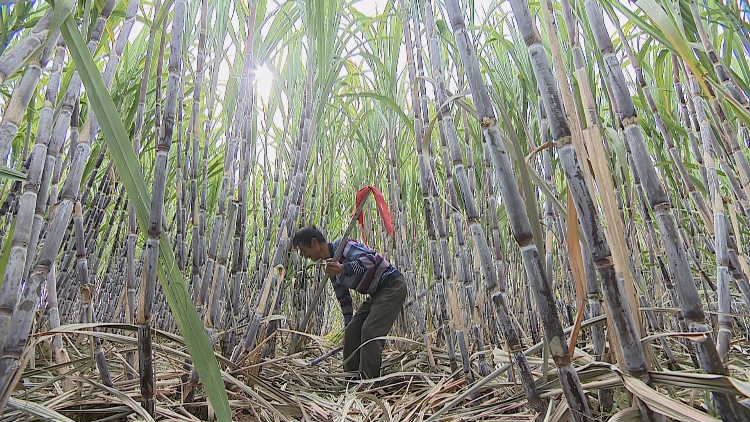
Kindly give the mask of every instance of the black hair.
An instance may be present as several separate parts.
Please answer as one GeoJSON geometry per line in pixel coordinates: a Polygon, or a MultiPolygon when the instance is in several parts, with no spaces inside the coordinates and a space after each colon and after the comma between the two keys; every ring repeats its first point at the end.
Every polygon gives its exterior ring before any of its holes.
{"type": "Polygon", "coordinates": [[[292,241],[292,246],[297,248],[301,245],[307,246],[307,247],[311,246],[312,239],[316,239],[320,243],[327,243],[326,239],[322,232],[314,226],[310,226],[301,229],[294,234],[292,241]]]}

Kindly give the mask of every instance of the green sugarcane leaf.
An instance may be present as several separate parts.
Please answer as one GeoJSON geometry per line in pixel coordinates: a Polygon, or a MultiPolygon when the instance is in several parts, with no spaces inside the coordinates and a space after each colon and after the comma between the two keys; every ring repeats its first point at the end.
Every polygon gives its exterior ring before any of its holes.
{"type": "Polygon", "coordinates": [[[0,166],[0,179],[8,179],[16,181],[20,181],[22,182],[26,180],[26,174],[20,171],[10,168],[6,166],[0,166]]]}
{"type": "Polygon", "coordinates": [[[159,11],[152,24],[151,32],[156,34],[157,29],[160,28],[167,16],[174,0],[167,0],[162,6],[161,4],[159,11]]]}
{"type": "Polygon", "coordinates": [[[70,14],[75,2],[74,0],[55,0],[57,1],[51,2],[54,6],[53,11],[53,18],[52,22],[50,26],[50,33],[53,33],[60,29],[66,19],[70,14]]]}
{"type": "MultiPolygon", "coordinates": [[[[142,231],[146,232],[150,202],[148,189],[141,173],[140,165],[117,109],[91,56],[73,18],[69,16],[64,23],[61,30],[86,89],[92,108],[96,112],[108,149],[108,154],[114,162],[130,201],[136,212],[137,218],[142,231]]],[[[188,294],[185,282],[178,270],[172,250],[166,237],[162,236],[160,244],[159,280],[175,320],[184,338],[194,364],[202,380],[209,398],[219,421],[231,421],[231,411],[218,364],[213,353],[213,349],[195,308],[188,294]]]]}
{"type": "Polygon", "coordinates": [[[704,90],[704,92],[708,92],[703,76],[706,72],[703,69],[693,53],[684,32],[678,28],[671,14],[661,6],[654,0],[637,0],[636,3],[656,26],[661,29],[663,35],[668,39],[669,43],[678,53],[696,77],[704,90]]]}
{"type": "Polygon", "coordinates": [[[341,97],[348,97],[371,98],[377,100],[381,102],[396,112],[408,129],[409,128],[413,128],[413,123],[411,119],[406,115],[404,111],[392,98],[372,92],[362,92],[364,93],[350,94],[342,94],[341,97]]]}
{"type": "MultiPolygon", "coordinates": [[[[11,225],[5,236],[3,244],[2,251],[0,254],[0,274],[5,274],[9,258],[10,252],[12,245],[12,241],[14,233],[16,221],[18,219],[12,219],[11,225]]],[[[1,288],[5,277],[0,277],[0,286],[1,288]]]]}

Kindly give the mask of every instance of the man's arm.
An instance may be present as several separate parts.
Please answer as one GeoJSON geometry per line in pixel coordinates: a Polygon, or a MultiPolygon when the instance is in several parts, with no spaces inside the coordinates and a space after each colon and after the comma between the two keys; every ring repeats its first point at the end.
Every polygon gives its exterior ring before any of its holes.
{"type": "Polygon", "coordinates": [[[353,301],[349,291],[349,288],[342,284],[338,283],[335,277],[331,277],[331,281],[336,295],[336,297],[339,302],[343,315],[345,326],[350,322],[353,316],[353,301]]]}

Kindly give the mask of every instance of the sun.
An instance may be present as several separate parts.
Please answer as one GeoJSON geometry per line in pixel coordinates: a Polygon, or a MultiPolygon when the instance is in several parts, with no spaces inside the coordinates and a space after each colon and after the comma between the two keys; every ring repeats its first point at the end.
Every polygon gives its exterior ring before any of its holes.
{"type": "Polygon", "coordinates": [[[258,94],[262,100],[264,104],[267,104],[272,90],[273,84],[273,74],[269,68],[264,64],[255,69],[254,76],[254,84],[256,88],[258,94]]]}

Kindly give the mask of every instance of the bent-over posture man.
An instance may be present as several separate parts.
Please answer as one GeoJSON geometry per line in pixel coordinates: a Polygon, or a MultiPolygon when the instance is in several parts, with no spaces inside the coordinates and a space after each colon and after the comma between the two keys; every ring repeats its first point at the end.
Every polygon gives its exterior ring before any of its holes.
{"type": "Polygon", "coordinates": [[[298,231],[292,239],[292,245],[299,250],[303,257],[313,260],[327,260],[325,270],[330,275],[336,296],[341,306],[346,326],[343,347],[344,370],[348,372],[360,372],[363,378],[372,378],[380,376],[383,340],[367,341],[388,334],[405,300],[407,289],[403,275],[391,264],[379,254],[364,244],[353,239],[347,239],[340,259],[337,263],[332,257],[343,238],[339,238],[328,244],[322,232],[314,227],[307,227],[298,231]],[[371,296],[364,302],[353,316],[352,298],[348,289],[352,289],[371,296]]]}

